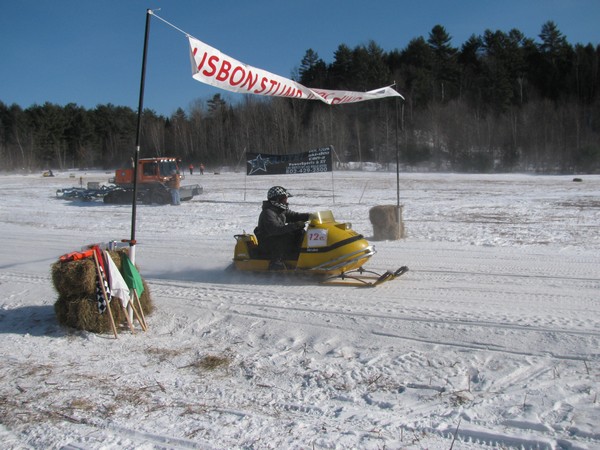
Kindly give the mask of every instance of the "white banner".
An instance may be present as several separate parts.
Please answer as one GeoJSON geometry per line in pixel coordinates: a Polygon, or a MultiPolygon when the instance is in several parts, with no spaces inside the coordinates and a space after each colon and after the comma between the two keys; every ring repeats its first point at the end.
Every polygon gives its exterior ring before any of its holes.
{"type": "Polygon", "coordinates": [[[343,91],[308,88],[294,81],[245,64],[194,38],[188,36],[189,40],[193,79],[226,90],[239,93],[294,98],[310,100],[320,100],[331,105],[357,102],[392,97],[403,97],[391,87],[386,87],[366,92],[343,91]]]}

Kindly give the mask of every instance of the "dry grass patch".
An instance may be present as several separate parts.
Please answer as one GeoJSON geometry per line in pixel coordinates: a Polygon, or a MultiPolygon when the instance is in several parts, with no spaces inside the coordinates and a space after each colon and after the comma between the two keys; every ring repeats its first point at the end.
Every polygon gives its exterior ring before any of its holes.
{"type": "Polygon", "coordinates": [[[72,410],[83,411],[97,411],[98,405],[88,399],[84,398],[76,398],[71,400],[67,407],[72,410]]]}
{"type": "Polygon", "coordinates": [[[220,368],[227,368],[231,363],[231,357],[225,356],[207,355],[181,368],[194,368],[207,371],[212,371],[216,370],[220,368]]]}
{"type": "Polygon", "coordinates": [[[157,348],[149,348],[145,350],[147,354],[158,359],[159,362],[170,361],[179,356],[185,353],[188,349],[179,349],[157,348]]]}
{"type": "Polygon", "coordinates": [[[229,357],[224,357],[209,355],[202,358],[199,362],[199,367],[205,370],[215,370],[221,367],[227,367],[230,365],[231,361],[229,357]]]}

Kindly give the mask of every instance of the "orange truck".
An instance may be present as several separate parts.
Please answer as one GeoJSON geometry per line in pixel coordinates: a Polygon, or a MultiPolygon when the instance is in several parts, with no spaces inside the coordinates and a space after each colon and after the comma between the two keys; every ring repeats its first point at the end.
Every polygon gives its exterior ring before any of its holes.
{"type": "MultiPolygon", "coordinates": [[[[137,201],[146,204],[169,204],[171,200],[170,188],[178,183],[177,178],[184,179],[184,175],[179,165],[180,159],[169,157],[161,157],[157,158],[143,158],[138,160],[137,175],[137,201]]],[[[132,203],[134,187],[134,168],[129,168],[116,169],[114,178],[108,180],[117,187],[104,195],[104,202],[112,204],[123,204],[132,203]]],[[[180,198],[183,201],[189,200],[202,193],[202,187],[197,184],[179,186],[180,198]]]]}

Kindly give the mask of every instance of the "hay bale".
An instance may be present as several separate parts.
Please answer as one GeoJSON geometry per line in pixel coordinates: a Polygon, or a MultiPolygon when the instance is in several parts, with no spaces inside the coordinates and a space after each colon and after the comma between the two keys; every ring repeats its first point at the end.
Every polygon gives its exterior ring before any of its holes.
{"type": "Polygon", "coordinates": [[[379,205],[370,209],[369,216],[371,222],[373,226],[374,240],[397,240],[405,237],[405,231],[402,219],[402,206],[390,205],[379,205]]]}
{"type": "MultiPolygon", "coordinates": [[[[60,325],[82,330],[98,333],[112,332],[109,313],[99,314],[96,296],[96,278],[97,274],[95,264],[92,258],[66,262],[56,262],[51,267],[53,284],[59,295],[54,307],[57,320],[60,325]]],[[[140,303],[145,316],[149,316],[154,309],[147,283],[142,279],[144,291],[140,297],[140,303]]],[[[127,321],[119,299],[114,298],[109,304],[117,327],[127,321]]],[[[124,249],[108,252],[119,270],[121,269],[121,253],[128,251],[124,249]]]]}
{"type": "MultiPolygon", "coordinates": [[[[108,312],[100,314],[98,310],[98,305],[95,298],[86,297],[76,298],[59,297],[54,306],[57,319],[60,325],[96,333],[103,333],[112,332],[112,327],[108,312]]],[[[117,325],[123,323],[126,319],[118,299],[113,299],[110,304],[111,311],[113,315],[114,320],[117,325]]]]}
{"type": "Polygon", "coordinates": [[[143,284],[144,288],[144,291],[140,297],[140,302],[144,315],[149,315],[156,309],[152,301],[149,289],[145,281],[142,279],[143,284]]]}
{"type": "Polygon", "coordinates": [[[58,261],[51,266],[51,271],[53,283],[56,290],[61,297],[86,297],[95,295],[97,274],[95,264],[91,258],[74,261],[64,262],[58,261]]]}
{"type": "MultiPolygon", "coordinates": [[[[92,257],[86,259],[64,262],[58,261],[51,266],[52,279],[55,288],[60,296],[71,297],[91,296],[96,294],[96,281],[97,273],[95,263],[92,257]]],[[[118,249],[120,250],[108,252],[118,269],[121,270],[121,253],[128,254],[128,250],[124,249],[118,249]]]]}

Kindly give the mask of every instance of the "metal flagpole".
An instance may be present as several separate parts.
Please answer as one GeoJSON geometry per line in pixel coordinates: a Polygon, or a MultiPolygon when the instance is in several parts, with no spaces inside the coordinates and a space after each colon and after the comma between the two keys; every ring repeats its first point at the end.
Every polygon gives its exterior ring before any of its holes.
{"type": "Polygon", "coordinates": [[[335,203],[335,197],[334,178],[334,168],[333,157],[334,149],[333,145],[330,145],[330,153],[332,168],[331,172],[332,184],[332,195],[333,203],[335,203]]]}
{"type": "MultiPolygon", "coordinates": [[[[400,156],[399,133],[399,111],[398,104],[400,100],[397,96],[396,99],[396,161],[396,170],[397,192],[397,206],[396,210],[397,214],[397,218],[396,216],[398,226],[400,227],[401,223],[400,193],[400,181],[399,172],[400,156]]],[[[402,105],[402,129],[404,132],[404,102],[402,105]]]]}
{"type": "Polygon", "coordinates": [[[332,169],[332,173],[331,177],[332,185],[332,198],[334,204],[335,202],[335,195],[334,180],[333,167],[332,169]]]}
{"type": "Polygon", "coordinates": [[[131,237],[129,242],[130,248],[130,259],[135,265],[136,225],[137,189],[138,168],[140,148],[141,122],[143,107],[145,80],[147,54],[148,42],[149,38],[150,20],[153,11],[148,8],[146,12],[145,33],[142,63],[141,77],[138,108],[136,137],[134,162],[132,211],[131,228],[131,237]]]}
{"type": "Polygon", "coordinates": [[[399,169],[399,133],[398,129],[399,123],[399,119],[398,104],[399,100],[396,96],[396,125],[395,129],[396,151],[396,169],[397,191],[397,211],[398,215],[397,219],[399,224],[399,219],[400,197],[400,192],[399,169]]]}

